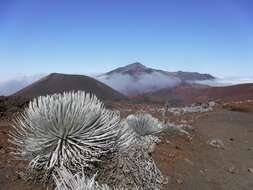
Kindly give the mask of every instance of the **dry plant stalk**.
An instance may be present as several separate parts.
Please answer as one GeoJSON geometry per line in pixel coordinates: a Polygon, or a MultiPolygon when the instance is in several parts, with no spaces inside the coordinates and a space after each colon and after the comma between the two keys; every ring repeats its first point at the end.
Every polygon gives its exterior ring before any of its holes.
{"type": "Polygon", "coordinates": [[[156,190],[161,189],[162,186],[167,183],[167,179],[164,177],[156,166],[152,158],[148,153],[146,149],[143,148],[141,144],[137,144],[133,146],[127,151],[112,158],[114,159],[105,164],[104,163],[104,168],[102,168],[98,175],[98,181],[101,183],[106,183],[111,186],[114,186],[121,189],[146,190],[148,189],[151,190],[156,190]]]}

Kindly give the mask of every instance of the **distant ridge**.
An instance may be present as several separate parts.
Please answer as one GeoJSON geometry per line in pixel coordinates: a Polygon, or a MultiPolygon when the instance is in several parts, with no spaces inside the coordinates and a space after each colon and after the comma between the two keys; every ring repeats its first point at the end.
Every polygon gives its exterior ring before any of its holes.
{"type": "Polygon", "coordinates": [[[246,100],[253,99],[253,82],[248,84],[242,84],[230,86],[222,87],[211,87],[202,85],[192,84],[187,84],[171,88],[162,89],[158,91],[144,94],[136,97],[135,98],[140,101],[142,100],[159,102],[163,102],[167,101],[173,105],[188,104],[199,102],[206,102],[212,100],[219,100],[224,102],[237,101],[242,101],[246,100]]]}
{"type": "Polygon", "coordinates": [[[180,79],[181,81],[186,82],[184,81],[205,80],[211,80],[216,78],[209,74],[203,74],[196,72],[186,72],[184,71],[170,72],[157,69],[150,68],[138,62],[137,62],[130,64],[123,67],[119,67],[119,68],[113,70],[106,73],[104,74],[108,76],[114,74],[126,74],[134,76],[135,75],[144,74],[150,74],[154,72],[157,72],[166,75],[170,77],[176,77],[180,79]]]}
{"type": "Polygon", "coordinates": [[[121,94],[110,87],[90,77],[82,75],[74,75],[55,73],[53,73],[37,81],[10,96],[17,97],[19,97],[25,99],[32,99],[32,98],[44,95],[57,93],[61,93],[71,91],[76,91],[81,90],[95,94],[99,99],[106,100],[111,100],[124,99],[125,97],[121,94]]]}

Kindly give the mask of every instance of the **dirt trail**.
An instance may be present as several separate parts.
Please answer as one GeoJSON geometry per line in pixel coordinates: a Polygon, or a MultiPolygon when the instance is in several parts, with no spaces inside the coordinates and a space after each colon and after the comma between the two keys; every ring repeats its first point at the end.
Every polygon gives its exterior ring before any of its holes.
{"type": "Polygon", "coordinates": [[[154,155],[157,164],[164,174],[169,175],[169,182],[165,189],[182,190],[253,190],[253,173],[249,172],[247,168],[253,168],[253,114],[247,113],[234,112],[223,110],[218,110],[218,111],[206,114],[197,120],[194,125],[193,137],[192,141],[182,136],[181,137],[169,134],[162,135],[162,142],[157,148],[154,155]],[[215,148],[209,145],[207,142],[213,139],[220,139],[224,144],[224,148],[215,148]]]}

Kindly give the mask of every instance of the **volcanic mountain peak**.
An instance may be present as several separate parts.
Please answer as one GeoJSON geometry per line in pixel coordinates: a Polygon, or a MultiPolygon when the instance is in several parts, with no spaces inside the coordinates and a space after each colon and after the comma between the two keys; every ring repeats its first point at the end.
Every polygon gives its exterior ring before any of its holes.
{"type": "Polygon", "coordinates": [[[164,88],[171,87],[187,82],[191,81],[206,80],[211,80],[215,78],[212,75],[196,73],[188,72],[171,72],[150,68],[138,62],[136,62],[126,66],[118,68],[104,74],[97,76],[97,79],[110,86],[120,92],[126,95],[133,95],[140,94],[157,90],[164,88]]]}
{"type": "Polygon", "coordinates": [[[123,67],[120,67],[111,71],[105,74],[108,75],[117,74],[121,74],[136,75],[144,73],[149,73],[153,72],[153,69],[149,68],[142,64],[138,62],[137,62],[130,64],[123,67]]]}
{"type": "Polygon", "coordinates": [[[211,80],[216,78],[209,74],[203,74],[196,72],[183,72],[185,71],[170,72],[151,68],[144,65],[139,62],[135,62],[135,63],[130,64],[123,67],[120,67],[104,74],[100,76],[105,76],[110,77],[111,75],[120,74],[128,75],[137,78],[144,74],[152,74],[157,73],[170,77],[174,78],[175,77],[183,81],[205,80],[211,80]]]}
{"type": "Polygon", "coordinates": [[[124,67],[127,69],[144,69],[147,67],[139,62],[135,62],[131,64],[130,64],[124,67]]]}
{"type": "Polygon", "coordinates": [[[110,87],[90,77],[82,75],[75,75],[56,73],[52,73],[28,86],[12,95],[13,96],[20,97],[26,99],[31,99],[38,96],[57,93],[61,93],[65,92],[82,90],[97,95],[97,97],[104,100],[122,99],[126,98],[118,92],[114,90],[110,87]]]}

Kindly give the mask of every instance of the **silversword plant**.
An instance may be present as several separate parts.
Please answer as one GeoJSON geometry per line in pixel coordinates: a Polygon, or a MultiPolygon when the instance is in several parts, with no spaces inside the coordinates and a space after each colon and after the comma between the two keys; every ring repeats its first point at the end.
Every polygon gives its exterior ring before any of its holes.
{"type": "Polygon", "coordinates": [[[139,113],[135,115],[129,115],[126,119],[126,121],[131,129],[138,135],[140,136],[153,135],[153,134],[161,132],[164,128],[164,124],[159,121],[159,120],[155,118],[151,115],[147,113],[139,113]]]}
{"type": "Polygon", "coordinates": [[[28,107],[24,111],[15,121],[14,128],[10,135],[10,141],[15,145],[13,153],[17,158],[29,161],[29,168],[33,170],[50,172],[63,166],[73,170],[79,169],[79,172],[83,167],[92,168],[94,164],[113,152],[123,150],[129,143],[131,139],[131,135],[127,130],[122,127],[119,114],[105,109],[103,104],[93,95],[82,91],[42,96],[30,102],[28,107]]]}

